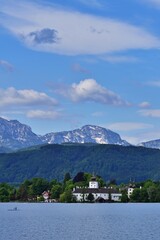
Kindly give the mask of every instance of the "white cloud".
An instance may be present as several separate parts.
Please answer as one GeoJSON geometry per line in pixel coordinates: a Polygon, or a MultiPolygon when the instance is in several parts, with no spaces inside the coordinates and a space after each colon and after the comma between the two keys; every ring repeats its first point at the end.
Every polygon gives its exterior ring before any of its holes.
{"type": "Polygon", "coordinates": [[[91,72],[85,68],[80,65],[81,64],[76,63],[72,65],[72,70],[76,72],[79,72],[85,74],[90,74],[91,72]]]}
{"type": "Polygon", "coordinates": [[[44,120],[49,119],[54,120],[62,116],[59,112],[54,111],[50,111],[36,110],[31,110],[27,112],[27,117],[29,118],[42,119],[46,119],[44,120]]]}
{"type": "Polygon", "coordinates": [[[145,101],[143,103],[142,101],[139,105],[140,108],[150,108],[151,106],[151,104],[149,102],[145,101]]]}
{"type": "Polygon", "coordinates": [[[160,7],[160,0],[142,0],[145,2],[150,3],[154,6],[156,7],[160,7]]]}
{"type": "Polygon", "coordinates": [[[137,134],[133,136],[134,135],[121,135],[122,139],[124,139],[130,143],[134,145],[140,144],[141,142],[145,142],[158,139],[160,138],[160,130],[156,129],[157,130],[150,131],[146,131],[138,133],[137,134]]]}
{"type": "Polygon", "coordinates": [[[140,61],[136,58],[135,57],[121,56],[109,55],[111,56],[104,56],[99,58],[101,59],[108,62],[113,63],[119,63],[130,62],[132,63],[140,61]]]}
{"type": "Polygon", "coordinates": [[[88,1],[84,0],[78,0],[79,2],[91,8],[93,7],[96,8],[102,8],[103,6],[103,5],[100,0],[86,0],[88,1]]]}
{"type": "Polygon", "coordinates": [[[160,118],[160,109],[152,109],[148,110],[141,110],[139,111],[140,115],[147,117],[149,117],[160,118]]]}
{"type": "Polygon", "coordinates": [[[44,51],[67,55],[90,54],[98,54],[96,55],[131,49],[143,49],[160,48],[160,40],[142,28],[120,21],[109,18],[104,18],[72,11],[65,10],[59,7],[34,4],[30,2],[22,1],[1,0],[1,14],[0,20],[2,25],[9,30],[18,38],[25,43],[28,47],[38,51],[44,51]]]}
{"type": "Polygon", "coordinates": [[[74,102],[82,102],[89,101],[104,104],[108,105],[123,106],[129,106],[130,104],[122,99],[120,96],[104,87],[97,83],[96,80],[92,79],[86,79],[81,81],[77,84],[78,83],[74,83],[69,87],[65,89],[62,89],[58,90],[60,94],[64,95],[64,96],[69,98],[74,102]]]}
{"type": "Polygon", "coordinates": [[[141,122],[116,122],[105,126],[105,127],[119,133],[122,139],[124,139],[130,143],[134,145],[136,145],[144,141],[147,141],[152,140],[158,138],[159,134],[160,133],[158,129],[155,130],[155,126],[154,125],[141,122]]]}
{"type": "Polygon", "coordinates": [[[13,65],[8,62],[4,60],[0,60],[0,66],[1,66],[9,72],[12,72],[14,69],[13,65]]]}
{"type": "Polygon", "coordinates": [[[38,92],[34,90],[30,89],[16,90],[15,88],[11,87],[7,89],[0,89],[0,107],[14,107],[16,108],[22,106],[20,107],[33,106],[52,106],[57,105],[57,101],[49,96],[42,92],[38,92]]]}
{"type": "Polygon", "coordinates": [[[133,145],[136,145],[140,143],[141,142],[141,138],[139,138],[136,136],[135,136],[121,135],[121,138],[125,140],[129,143],[133,145]]]}
{"type": "Polygon", "coordinates": [[[160,87],[160,81],[149,81],[151,82],[147,82],[147,85],[155,87],[160,87]]]}
{"type": "Polygon", "coordinates": [[[110,129],[116,131],[132,131],[151,128],[153,127],[153,125],[139,122],[118,122],[116,123],[111,124],[107,127],[110,129]]]}
{"type": "Polygon", "coordinates": [[[140,135],[140,139],[142,139],[138,142],[145,142],[153,140],[160,139],[160,129],[156,129],[158,128],[154,129],[156,130],[145,132],[140,135]]]}
{"type": "Polygon", "coordinates": [[[92,115],[94,117],[102,117],[104,114],[104,112],[93,112],[92,115]]]}

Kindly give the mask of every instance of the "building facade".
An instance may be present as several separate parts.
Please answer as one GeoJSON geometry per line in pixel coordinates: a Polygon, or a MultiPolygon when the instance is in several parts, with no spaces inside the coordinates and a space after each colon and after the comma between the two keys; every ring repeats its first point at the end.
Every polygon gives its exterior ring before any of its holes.
{"type": "Polygon", "coordinates": [[[120,202],[121,200],[122,195],[118,190],[111,188],[100,188],[98,182],[97,182],[95,177],[92,177],[90,182],[89,183],[89,187],[87,188],[82,188],[78,187],[74,188],[72,193],[78,203],[79,202],[88,201],[88,198],[89,194],[92,194],[94,198],[94,200],[92,201],[99,202],[104,202],[111,201],[120,202]]]}

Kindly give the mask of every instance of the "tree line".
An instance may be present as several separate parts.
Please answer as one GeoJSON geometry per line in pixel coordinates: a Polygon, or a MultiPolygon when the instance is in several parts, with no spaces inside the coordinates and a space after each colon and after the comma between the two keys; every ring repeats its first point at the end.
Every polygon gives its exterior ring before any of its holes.
{"type": "MultiPolygon", "coordinates": [[[[90,179],[92,175],[88,173],[80,172],[76,174],[76,175],[73,179],[71,178],[70,173],[66,173],[64,177],[63,181],[60,182],[55,179],[49,181],[43,178],[34,178],[30,180],[26,180],[17,187],[14,186],[7,183],[0,183],[0,202],[18,201],[27,202],[43,202],[44,200],[43,196],[43,192],[48,191],[50,194],[50,198],[53,199],[58,202],[71,202],[75,201],[72,195],[72,191],[75,186],[86,187],[88,186],[89,182],[90,179]]],[[[105,184],[102,178],[97,176],[97,179],[102,187],[105,184]]]]}
{"type": "MultiPolygon", "coordinates": [[[[33,178],[29,180],[28,179],[23,182],[18,186],[14,186],[10,184],[6,183],[0,183],[0,202],[8,202],[12,201],[27,202],[44,202],[43,192],[47,191],[50,195],[50,199],[54,199],[55,202],[76,202],[72,194],[73,188],[77,186],[83,188],[88,187],[92,174],[84,172],[78,172],[72,179],[70,173],[66,173],[64,177],[63,181],[60,182],[55,179],[49,181],[43,178],[33,178]]],[[[128,198],[127,191],[129,184],[122,184],[117,185],[115,178],[107,182],[104,181],[101,176],[96,176],[96,179],[99,183],[99,187],[111,187],[119,190],[122,194],[121,202],[160,202],[160,181],[155,182],[151,180],[143,181],[145,182],[134,183],[134,190],[130,198],[128,198]]],[[[91,196],[89,196],[88,201],[92,201],[93,200],[91,196]]]]}

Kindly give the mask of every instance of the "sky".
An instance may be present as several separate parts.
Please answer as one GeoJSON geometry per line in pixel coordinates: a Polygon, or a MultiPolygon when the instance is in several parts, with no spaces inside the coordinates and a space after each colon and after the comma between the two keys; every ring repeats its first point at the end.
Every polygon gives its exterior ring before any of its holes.
{"type": "Polygon", "coordinates": [[[0,0],[0,116],[8,120],[15,119],[30,126],[35,133],[41,135],[52,132],[76,129],[88,124],[104,127],[118,133],[122,138],[133,144],[160,138],[160,8],[160,0],[33,0],[0,0]]]}

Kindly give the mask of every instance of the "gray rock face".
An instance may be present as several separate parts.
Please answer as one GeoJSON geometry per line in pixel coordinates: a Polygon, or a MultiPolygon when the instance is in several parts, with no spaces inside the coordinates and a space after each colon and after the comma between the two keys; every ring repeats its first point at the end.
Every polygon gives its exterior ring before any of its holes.
{"type": "Polygon", "coordinates": [[[37,145],[42,143],[41,139],[35,134],[32,131],[30,127],[24,124],[22,124],[16,120],[11,120],[9,121],[5,119],[1,118],[0,119],[0,146],[2,147],[14,149],[18,149],[28,147],[33,145],[37,145]]]}

